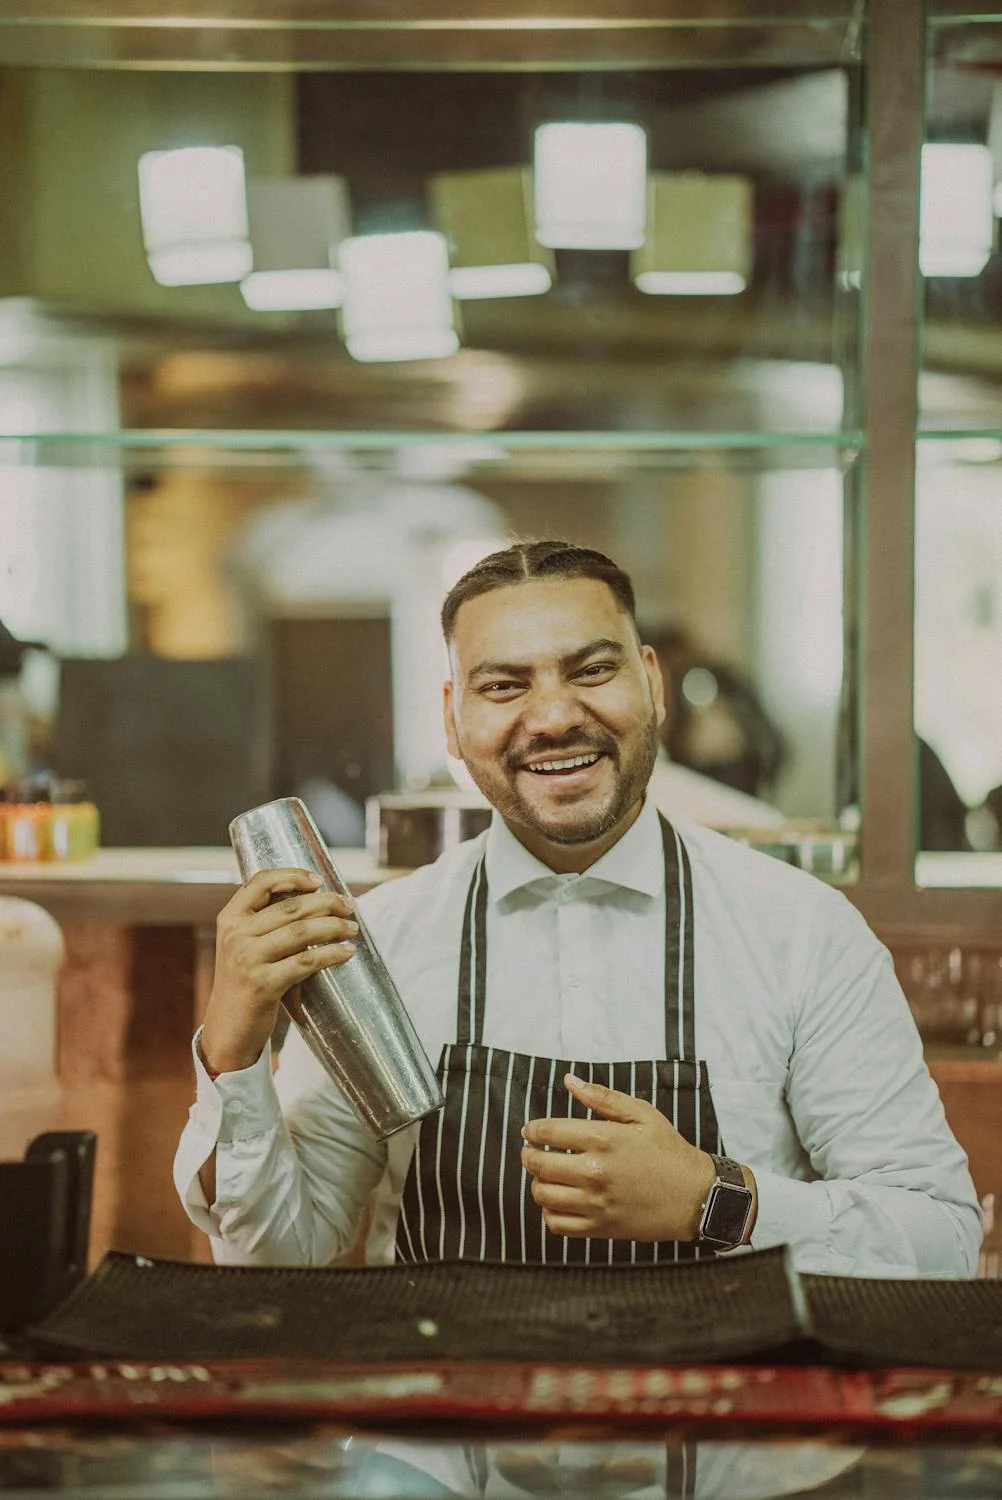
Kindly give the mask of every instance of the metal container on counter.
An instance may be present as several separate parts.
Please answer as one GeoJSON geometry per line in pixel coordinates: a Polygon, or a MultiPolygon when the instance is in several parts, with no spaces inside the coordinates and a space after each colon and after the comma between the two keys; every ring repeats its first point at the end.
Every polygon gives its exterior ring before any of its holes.
{"type": "Polygon", "coordinates": [[[442,853],[475,836],[489,826],[492,814],[491,806],[477,793],[451,789],[432,789],[419,792],[387,792],[370,797],[366,803],[366,848],[371,858],[380,866],[411,869],[432,862],[442,853]]]}
{"type": "MultiPolygon", "coordinates": [[[[327,968],[305,980],[283,1003],[313,1052],[375,1134],[382,1139],[440,1109],[444,1102],[438,1080],[388,971],[360,914],[356,912],[359,929],[356,952],[344,965],[327,968]]],[[[232,821],[229,832],[243,880],[265,869],[292,867],[311,870],[320,876],[323,890],[350,895],[306,806],[297,798],[282,798],[247,811],[232,821]]]]}

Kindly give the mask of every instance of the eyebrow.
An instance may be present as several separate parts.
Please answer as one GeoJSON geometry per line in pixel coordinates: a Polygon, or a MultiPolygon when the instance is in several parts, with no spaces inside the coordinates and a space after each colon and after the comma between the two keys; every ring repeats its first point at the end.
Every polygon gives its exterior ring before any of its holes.
{"type": "MultiPolygon", "coordinates": [[[[558,659],[563,669],[572,669],[597,654],[601,653],[614,656],[619,661],[626,655],[625,647],[621,643],[609,638],[600,638],[558,659]]],[[[531,670],[529,664],[485,660],[475,665],[466,676],[468,681],[485,676],[512,677],[523,676],[531,670]]]]}

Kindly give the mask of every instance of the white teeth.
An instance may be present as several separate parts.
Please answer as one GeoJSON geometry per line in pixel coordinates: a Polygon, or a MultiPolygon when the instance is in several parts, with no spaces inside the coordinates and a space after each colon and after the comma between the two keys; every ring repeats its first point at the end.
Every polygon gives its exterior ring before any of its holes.
{"type": "Polygon", "coordinates": [[[596,753],[557,760],[551,760],[533,765],[529,768],[535,772],[556,772],[565,771],[594,764],[600,758],[596,753]]]}

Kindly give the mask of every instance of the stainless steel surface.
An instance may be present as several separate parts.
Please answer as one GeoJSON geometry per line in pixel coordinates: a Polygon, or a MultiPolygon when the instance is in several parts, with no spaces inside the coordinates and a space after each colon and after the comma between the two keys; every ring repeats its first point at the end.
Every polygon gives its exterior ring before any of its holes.
{"type": "MultiPolygon", "coordinates": [[[[442,1107],[443,1098],[435,1075],[389,973],[360,914],[355,913],[360,927],[357,953],[342,966],[324,969],[300,985],[297,998],[285,997],[286,1009],[315,1055],[376,1135],[382,1139],[442,1107]]],[[[305,804],[299,799],[285,797],[250,810],[234,819],[228,830],[244,880],[261,870],[288,867],[312,870],[322,877],[322,889],[350,894],[305,804]]]]}
{"type": "Polygon", "coordinates": [[[366,850],[379,867],[414,868],[434,861],[442,853],[475,836],[489,826],[492,811],[485,799],[474,793],[445,789],[414,793],[381,793],[366,800],[366,850]]]}

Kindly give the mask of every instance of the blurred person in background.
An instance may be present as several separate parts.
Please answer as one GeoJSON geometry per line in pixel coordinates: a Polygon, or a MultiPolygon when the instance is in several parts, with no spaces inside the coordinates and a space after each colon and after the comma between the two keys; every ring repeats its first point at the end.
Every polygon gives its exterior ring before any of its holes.
{"type": "Polygon", "coordinates": [[[668,817],[682,817],[713,827],[772,828],[785,822],[784,815],[763,796],[772,788],[787,755],[785,743],[751,687],[738,672],[704,652],[682,627],[642,628],[642,636],[654,649],[666,687],[666,718],[661,730],[661,746],[650,783],[650,791],[660,811],[668,817]]]}

